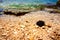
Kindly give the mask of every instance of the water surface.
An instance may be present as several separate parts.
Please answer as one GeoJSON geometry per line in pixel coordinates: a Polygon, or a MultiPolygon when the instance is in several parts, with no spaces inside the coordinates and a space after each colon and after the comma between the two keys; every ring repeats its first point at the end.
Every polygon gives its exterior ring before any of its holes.
{"type": "Polygon", "coordinates": [[[23,4],[27,3],[28,5],[28,3],[35,4],[45,4],[49,3],[54,4],[58,1],[56,0],[0,0],[1,4],[0,2],[1,5],[6,5],[14,3],[19,4],[23,4]]]}

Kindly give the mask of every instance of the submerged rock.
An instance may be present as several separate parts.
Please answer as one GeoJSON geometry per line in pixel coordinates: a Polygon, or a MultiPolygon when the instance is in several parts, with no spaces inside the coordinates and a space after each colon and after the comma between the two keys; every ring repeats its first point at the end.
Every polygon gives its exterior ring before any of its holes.
{"type": "Polygon", "coordinates": [[[14,9],[15,10],[11,9],[13,10],[7,9],[9,10],[4,10],[4,12],[3,13],[7,15],[12,15],[19,16],[24,15],[30,12],[28,11],[21,11],[14,9]]]}

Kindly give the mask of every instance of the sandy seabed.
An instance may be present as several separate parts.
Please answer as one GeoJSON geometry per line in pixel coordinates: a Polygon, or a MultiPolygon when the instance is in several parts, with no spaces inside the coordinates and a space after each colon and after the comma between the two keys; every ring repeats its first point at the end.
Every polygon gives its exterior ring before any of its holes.
{"type": "Polygon", "coordinates": [[[0,15],[0,40],[60,40],[60,13],[59,15],[57,14],[52,13],[52,14],[48,12],[40,11],[36,11],[38,12],[33,12],[26,14],[22,16],[18,16],[17,18],[17,16],[9,15],[0,15]],[[41,20],[45,22],[45,26],[40,27],[37,25],[36,24],[37,20],[38,21],[41,20]]]}

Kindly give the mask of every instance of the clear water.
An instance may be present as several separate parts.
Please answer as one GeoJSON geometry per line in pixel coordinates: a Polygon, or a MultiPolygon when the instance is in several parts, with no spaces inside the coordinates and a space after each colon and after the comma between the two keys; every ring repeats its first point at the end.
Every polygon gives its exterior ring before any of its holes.
{"type": "MultiPolygon", "coordinates": [[[[46,4],[51,3],[48,5],[53,4],[57,4],[55,3],[59,0],[0,0],[0,6],[6,6],[12,4],[46,4]]],[[[0,8],[0,11],[4,10],[2,9],[4,8],[0,8]]]]}
{"type": "Polygon", "coordinates": [[[0,0],[1,3],[0,4],[3,5],[7,5],[13,3],[19,4],[23,4],[27,3],[28,5],[28,3],[35,4],[33,3],[37,4],[39,3],[40,4],[45,4],[49,3],[54,4],[58,1],[56,0],[0,0]]]}
{"type": "Polygon", "coordinates": [[[3,10],[3,8],[0,8],[0,12],[4,11],[3,10]]]}

